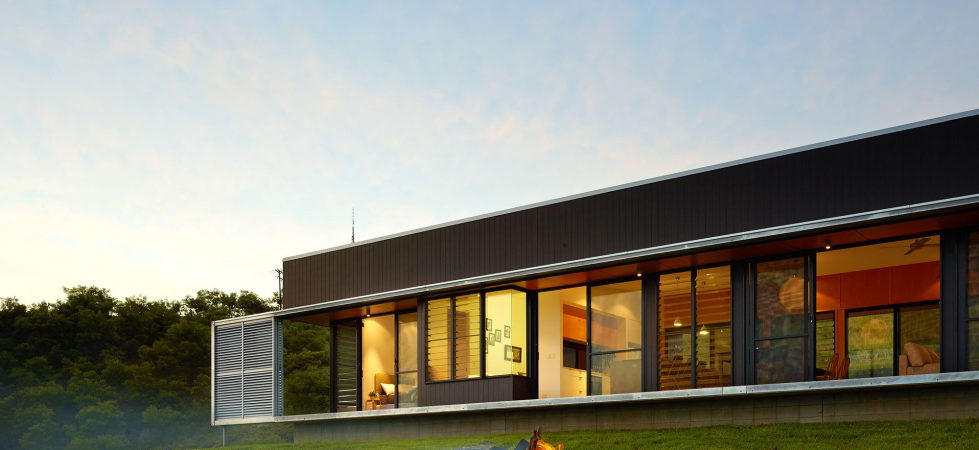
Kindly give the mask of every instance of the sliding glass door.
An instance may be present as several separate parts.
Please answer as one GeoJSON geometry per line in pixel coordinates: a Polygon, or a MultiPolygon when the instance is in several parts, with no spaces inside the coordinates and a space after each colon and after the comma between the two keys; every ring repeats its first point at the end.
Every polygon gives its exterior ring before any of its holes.
{"type": "Polygon", "coordinates": [[[397,314],[397,347],[397,354],[396,365],[397,369],[395,386],[396,392],[396,406],[401,408],[418,406],[418,312],[397,314]]]}
{"type": "Polygon", "coordinates": [[[812,324],[810,320],[811,308],[808,256],[756,263],[754,269],[753,359],[754,363],[754,383],[759,384],[798,382],[810,379],[812,359],[810,355],[812,324]]]}
{"type": "Polygon", "coordinates": [[[641,392],[642,387],[642,284],[639,280],[590,287],[588,315],[589,319],[589,362],[589,395],[641,392]]]}

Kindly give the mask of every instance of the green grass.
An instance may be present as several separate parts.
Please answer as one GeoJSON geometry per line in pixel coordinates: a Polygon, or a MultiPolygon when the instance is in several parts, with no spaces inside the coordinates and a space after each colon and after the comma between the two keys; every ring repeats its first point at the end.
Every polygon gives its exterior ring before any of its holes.
{"type": "MultiPolygon", "coordinates": [[[[625,431],[587,431],[543,432],[544,440],[552,444],[562,443],[567,450],[604,448],[627,449],[663,448],[699,449],[733,448],[772,449],[859,449],[904,448],[920,449],[935,448],[950,449],[979,447],[979,419],[960,420],[904,421],[802,424],[784,424],[757,426],[719,426],[702,428],[625,431]]],[[[296,444],[276,444],[233,447],[243,449],[425,449],[443,450],[458,447],[491,444],[511,448],[521,439],[529,437],[531,429],[527,433],[410,440],[296,444]]]]}

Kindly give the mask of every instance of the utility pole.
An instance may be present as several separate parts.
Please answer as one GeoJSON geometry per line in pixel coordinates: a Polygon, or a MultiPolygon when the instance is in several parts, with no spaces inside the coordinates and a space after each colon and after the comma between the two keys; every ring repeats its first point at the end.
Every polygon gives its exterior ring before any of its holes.
{"type": "Polygon", "coordinates": [[[278,289],[280,301],[282,301],[283,291],[283,272],[282,270],[277,268],[278,269],[274,269],[274,271],[277,275],[278,283],[278,289]]]}

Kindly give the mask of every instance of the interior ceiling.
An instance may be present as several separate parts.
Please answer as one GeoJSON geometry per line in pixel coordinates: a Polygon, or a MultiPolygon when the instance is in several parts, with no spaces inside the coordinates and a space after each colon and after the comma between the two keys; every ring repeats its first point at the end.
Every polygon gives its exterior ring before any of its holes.
{"type": "Polygon", "coordinates": [[[929,236],[923,246],[909,253],[912,245],[917,239],[910,239],[844,249],[826,251],[818,253],[816,259],[816,268],[818,276],[874,269],[895,266],[938,261],[940,258],[939,235],[929,236]]]}

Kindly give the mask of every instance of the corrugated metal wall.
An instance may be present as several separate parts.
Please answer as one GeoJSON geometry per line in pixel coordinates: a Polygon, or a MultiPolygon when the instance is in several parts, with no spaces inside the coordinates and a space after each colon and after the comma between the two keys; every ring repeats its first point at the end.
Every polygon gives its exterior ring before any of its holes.
{"type": "MultiPolygon", "coordinates": [[[[284,262],[284,307],[292,307],[619,252],[959,196],[979,193],[979,180],[974,171],[979,165],[979,115],[667,180],[436,229],[284,262]]],[[[635,162],[652,166],[655,160],[635,162]]]]}

